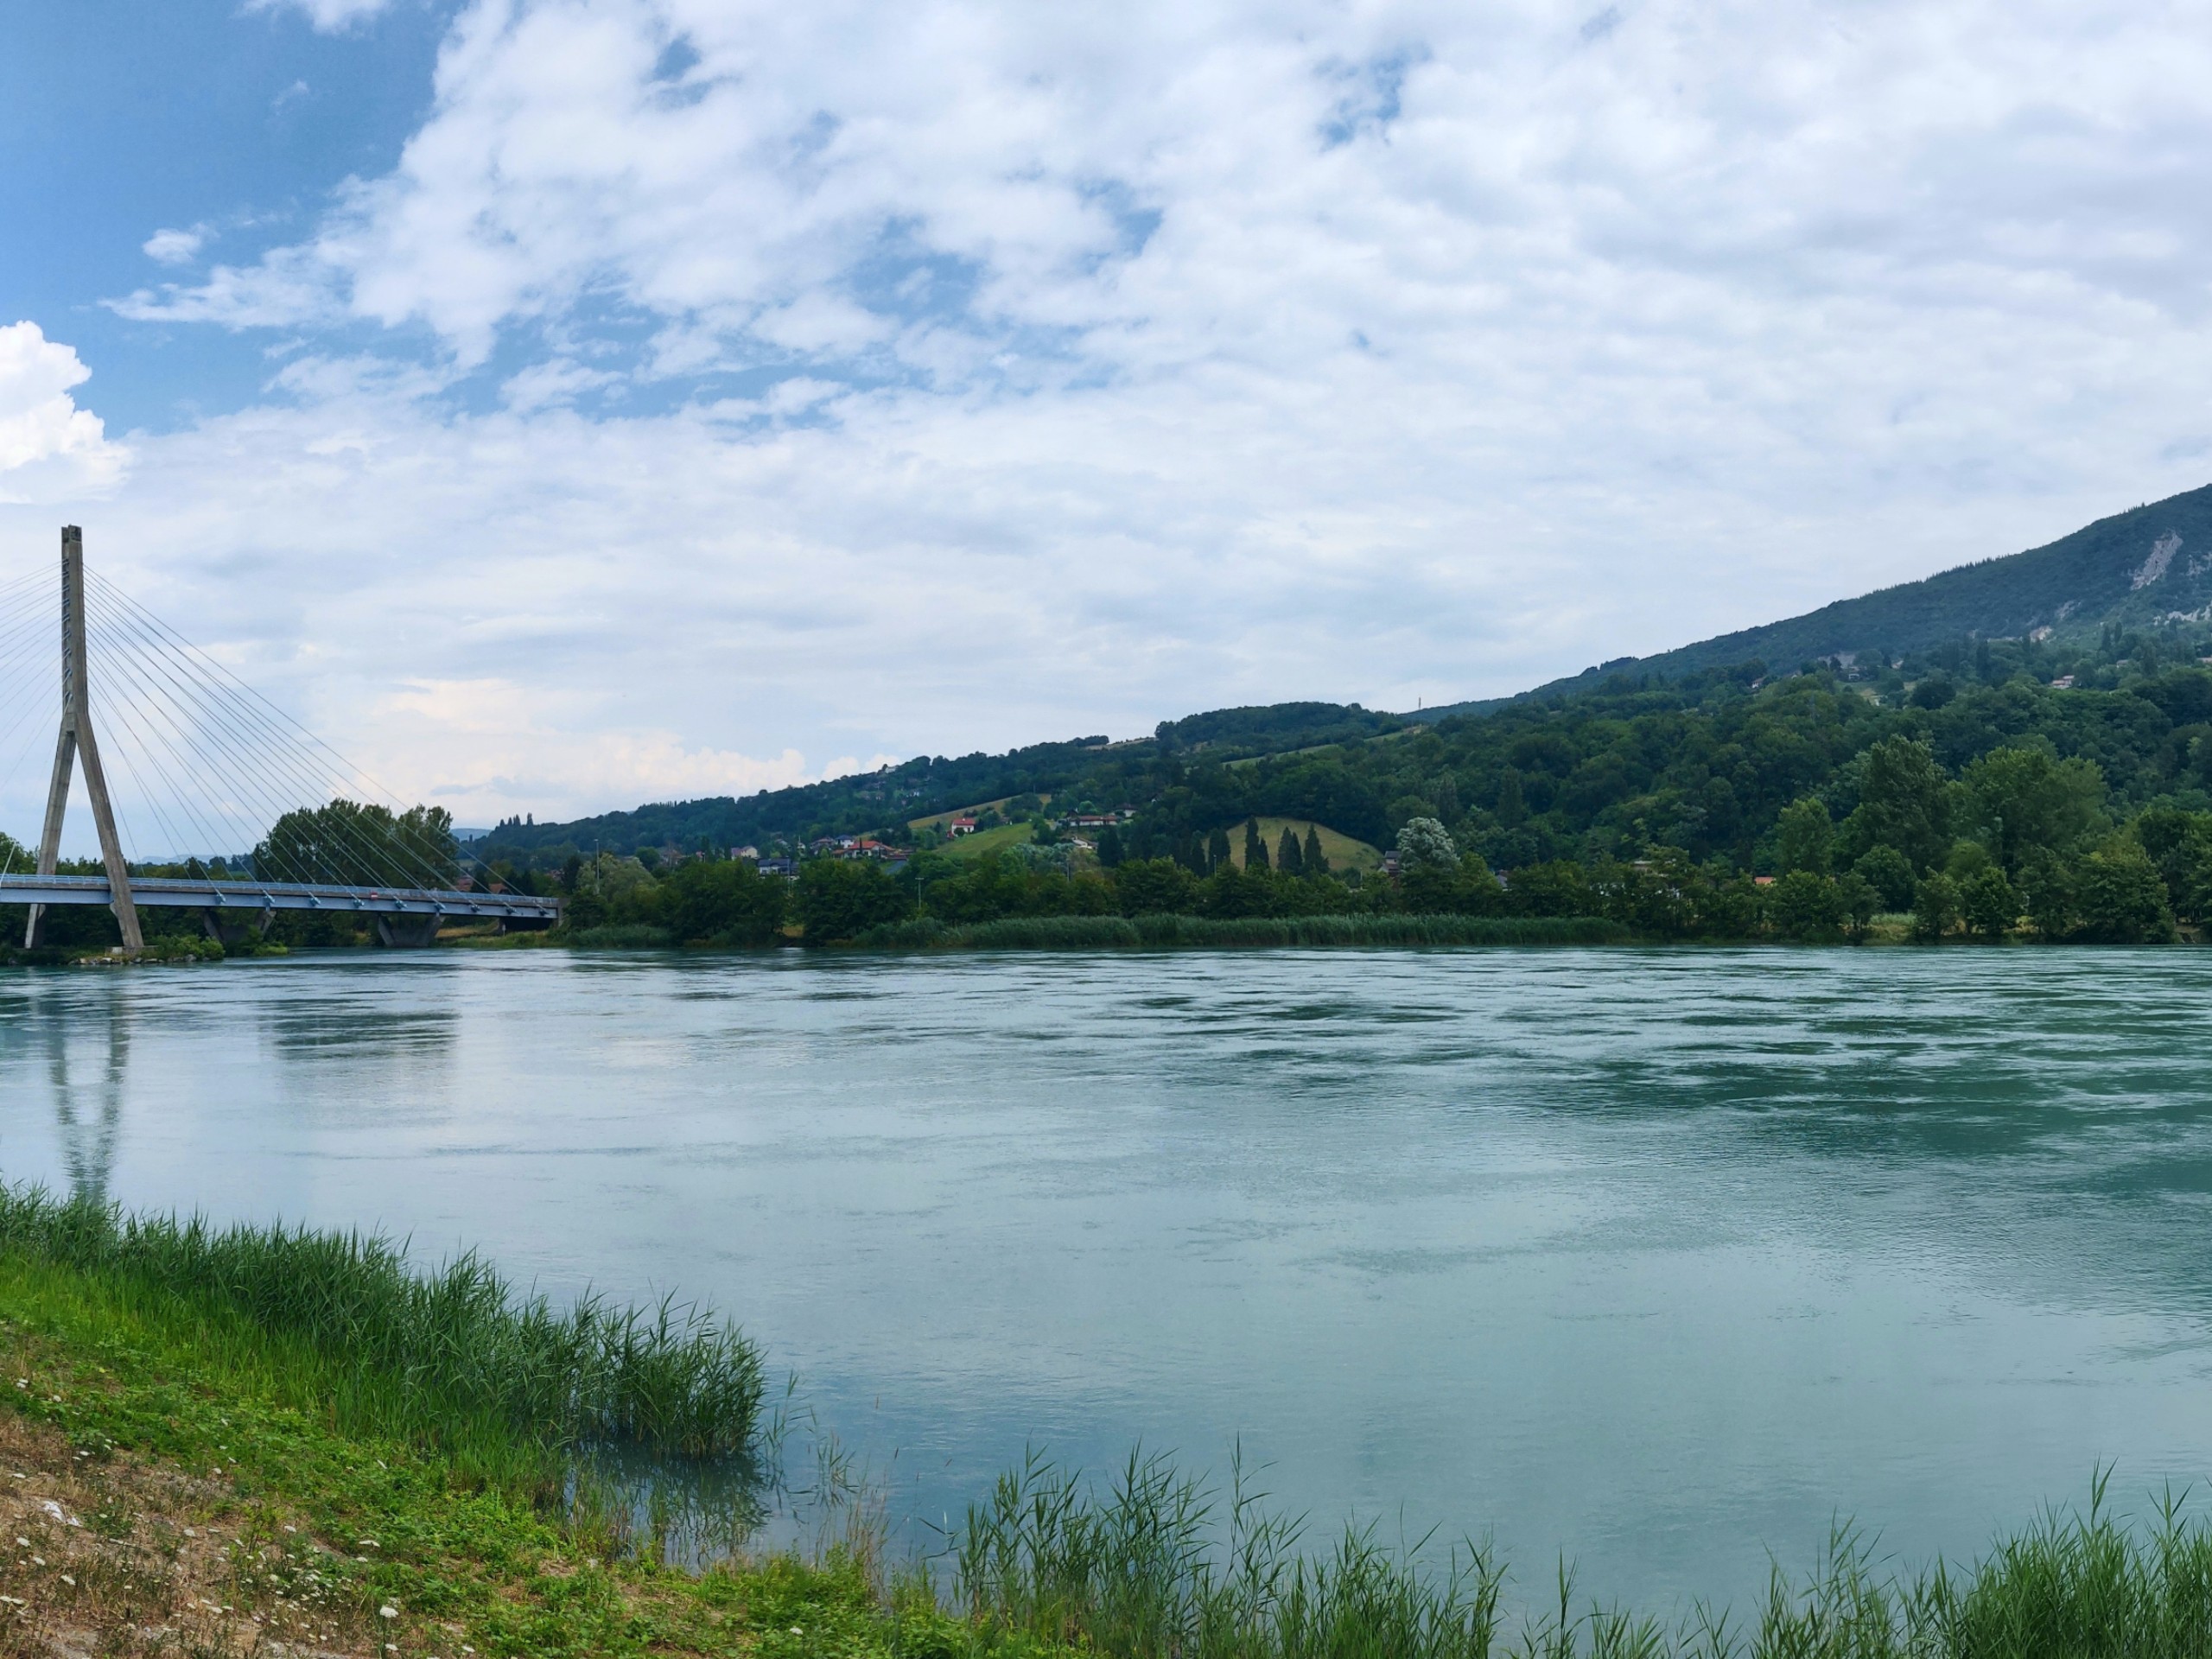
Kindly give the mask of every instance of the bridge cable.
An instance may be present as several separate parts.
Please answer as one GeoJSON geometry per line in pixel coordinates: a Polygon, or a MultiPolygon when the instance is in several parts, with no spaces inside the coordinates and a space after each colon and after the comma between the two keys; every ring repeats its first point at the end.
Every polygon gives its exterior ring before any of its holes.
{"type": "MultiPolygon", "coordinates": [[[[320,793],[326,780],[246,763],[245,756],[266,751],[237,725],[233,711],[205,696],[208,690],[198,675],[180,685],[174,667],[174,652],[142,662],[133,661],[128,653],[118,653],[139,693],[162,711],[165,722],[225,785],[270,822],[311,802],[301,799],[302,782],[320,793]],[[202,705],[195,710],[154,683],[164,678],[187,694],[198,693],[202,705]],[[235,741],[235,747],[216,744],[212,753],[205,740],[212,725],[235,741]]],[[[437,885],[435,881],[394,884],[389,878],[394,855],[405,849],[376,842],[350,820],[341,817],[328,822],[372,870],[372,885],[437,885]]],[[[302,870],[270,848],[269,860],[283,875],[296,880],[345,881],[343,871],[302,870]]],[[[247,846],[232,850],[251,855],[265,836],[248,826],[245,831],[247,846]]],[[[134,626],[124,631],[104,630],[112,637],[143,639],[134,626]]],[[[424,874],[437,874],[425,862],[424,874]]]]}
{"type": "MultiPolygon", "coordinates": [[[[242,747],[267,757],[272,745],[290,765],[294,783],[312,779],[319,793],[334,783],[346,795],[359,795],[358,781],[376,781],[324,744],[320,756],[269,719],[264,709],[282,715],[263,698],[249,702],[231,688],[239,683],[107,582],[101,583],[108,594],[130,607],[130,632],[139,642],[158,652],[164,664],[162,677],[175,683],[181,671],[203,719],[214,722],[242,747]],[[323,755],[334,757],[355,775],[334,774],[323,755]],[[149,633],[157,626],[168,639],[149,633]]],[[[378,843],[347,818],[329,821],[374,870],[377,885],[390,885],[396,868],[404,885],[406,866],[414,865],[416,883],[432,889],[445,886],[444,874],[395,832],[378,843]]],[[[265,786],[283,787],[284,772],[264,767],[260,773],[265,786]]]]}

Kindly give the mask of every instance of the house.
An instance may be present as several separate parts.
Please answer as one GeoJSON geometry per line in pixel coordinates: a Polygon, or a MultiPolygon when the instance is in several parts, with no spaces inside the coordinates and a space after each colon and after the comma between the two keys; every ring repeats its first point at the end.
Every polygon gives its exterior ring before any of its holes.
{"type": "Polygon", "coordinates": [[[947,827],[948,835],[955,837],[975,833],[977,828],[976,820],[971,817],[957,817],[950,820],[947,827]]]}
{"type": "Polygon", "coordinates": [[[791,877],[796,874],[795,861],[789,857],[770,856],[759,859],[757,866],[760,874],[765,876],[791,877]]]}
{"type": "Polygon", "coordinates": [[[1090,813],[1077,813],[1064,817],[1060,822],[1062,827],[1072,829],[1102,829],[1114,824],[1115,819],[1111,814],[1090,813]]]}
{"type": "Polygon", "coordinates": [[[732,858],[758,862],[761,855],[757,847],[751,845],[745,845],[733,849],[731,854],[732,858]]]}

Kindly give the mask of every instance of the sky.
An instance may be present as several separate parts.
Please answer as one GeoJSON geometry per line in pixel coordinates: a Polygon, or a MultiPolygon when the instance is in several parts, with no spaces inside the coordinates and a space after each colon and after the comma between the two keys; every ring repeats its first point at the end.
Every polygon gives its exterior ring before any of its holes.
{"type": "MultiPolygon", "coordinates": [[[[60,524],[82,524],[91,564],[409,800],[435,799],[470,825],[777,786],[902,758],[1107,734],[1221,705],[1319,697],[1394,709],[1501,693],[2029,545],[2212,478],[2212,37],[2197,7],[2044,3],[1189,0],[1109,7],[712,0],[0,0],[0,582],[52,567],[60,524]]],[[[0,782],[0,827],[28,834],[48,756],[41,736],[0,782]]]]}

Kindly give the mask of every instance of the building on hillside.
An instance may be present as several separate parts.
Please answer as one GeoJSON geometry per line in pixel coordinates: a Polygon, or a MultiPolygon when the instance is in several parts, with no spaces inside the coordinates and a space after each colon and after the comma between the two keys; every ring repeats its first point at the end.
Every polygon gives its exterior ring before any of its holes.
{"type": "Polygon", "coordinates": [[[732,849],[730,856],[734,859],[758,862],[761,856],[759,849],[752,845],[743,845],[732,849]]]}
{"type": "Polygon", "coordinates": [[[768,856],[758,859],[757,868],[760,874],[765,876],[791,877],[797,873],[795,861],[788,857],[778,856],[768,856]]]}
{"type": "Polygon", "coordinates": [[[971,817],[957,817],[950,820],[947,827],[949,836],[955,837],[976,833],[977,827],[976,820],[971,817]]]}

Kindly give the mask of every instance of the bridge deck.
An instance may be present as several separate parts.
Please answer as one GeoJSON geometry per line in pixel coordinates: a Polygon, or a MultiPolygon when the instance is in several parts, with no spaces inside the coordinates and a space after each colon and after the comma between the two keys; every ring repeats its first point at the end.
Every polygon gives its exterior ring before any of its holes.
{"type": "MultiPolygon", "coordinates": [[[[140,907],[213,908],[254,914],[264,910],[304,910],[340,913],[435,915],[557,921],[561,901],[556,898],[512,893],[134,876],[130,879],[134,901],[140,907]]],[[[108,905],[112,901],[106,876],[16,875],[0,877],[0,904],[108,905]]]]}

